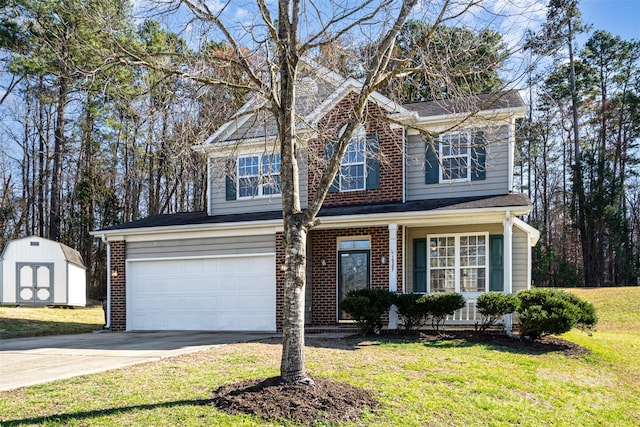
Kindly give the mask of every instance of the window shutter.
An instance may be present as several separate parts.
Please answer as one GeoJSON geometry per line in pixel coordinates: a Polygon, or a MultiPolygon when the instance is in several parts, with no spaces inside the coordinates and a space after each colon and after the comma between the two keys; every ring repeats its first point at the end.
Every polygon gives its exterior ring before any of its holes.
{"type": "Polygon", "coordinates": [[[439,179],[440,171],[438,160],[437,158],[438,142],[437,140],[430,138],[426,142],[425,165],[425,184],[435,184],[439,183],[439,179]]]}
{"type": "Polygon", "coordinates": [[[471,180],[473,181],[486,179],[486,144],[483,131],[479,131],[475,133],[473,142],[471,163],[472,161],[471,170],[471,180]]]}
{"type": "Polygon", "coordinates": [[[504,239],[503,235],[489,235],[489,290],[491,291],[504,292],[504,239]]]}
{"type": "Polygon", "coordinates": [[[366,174],[366,189],[378,189],[380,186],[380,161],[378,156],[379,152],[379,136],[367,136],[367,150],[366,163],[367,169],[366,174]]]}
{"type": "Polygon", "coordinates": [[[236,162],[237,161],[233,160],[228,161],[226,166],[225,181],[225,197],[227,201],[236,200],[237,194],[237,189],[235,176],[237,172],[236,169],[236,162]]]}
{"type": "Polygon", "coordinates": [[[418,239],[414,239],[413,244],[414,253],[413,258],[414,262],[413,267],[413,293],[426,292],[427,288],[426,284],[427,278],[427,273],[426,268],[427,264],[426,241],[425,237],[418,239]]]}
{"type": "MultiPolygon", "coordinates": [[[[335,142],[328,141],[325,146],[325,157],[326,167],[328,167],[329,160],[331,159],[334,153],[335,149],[335,142]]],[[[340,192],[339,191],[340,169],[335,177],[333,182],[328,191],[330,193],[340,192]]]]}

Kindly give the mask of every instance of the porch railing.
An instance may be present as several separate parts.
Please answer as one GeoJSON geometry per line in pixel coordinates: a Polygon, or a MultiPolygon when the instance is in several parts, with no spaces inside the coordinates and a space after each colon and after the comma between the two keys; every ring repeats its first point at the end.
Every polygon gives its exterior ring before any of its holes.
{"type": "Polygon", "coordinates": [[[457,311],[451,316],[447,316],[446,321],[447,324],[473,324],[481,322],[481,315],[477,311],[476,305],[477,301],[477,297],[465,297],[466,301],[465,307],[457,311]]]}

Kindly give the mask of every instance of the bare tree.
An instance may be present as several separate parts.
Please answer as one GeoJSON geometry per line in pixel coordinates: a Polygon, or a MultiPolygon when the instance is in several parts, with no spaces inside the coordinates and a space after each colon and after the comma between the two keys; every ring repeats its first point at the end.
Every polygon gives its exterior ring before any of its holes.
{"type": "MultiPolygon", "coordinates": [[[[196,52],[216,36],[226,48],[203,55],[184,53],[182,64],[189,64],[178,69],[172,68],[161,54],[150,56],[130,45],[118,42],[118,61],[159,70],[169,75],[183,76],[205,85],[219,86],[250,93],[253,107],[243,113],[250,114],[261,108],[264,116],[275,123],[276,129],[271,149],[279,151],[283,219],[284,271],[283,334],[283,349],[280,368],[282,381],[314,384],[305,371],[304,342],[304,302],[306,279],[306,250],[308,233],[318,223],[317,216],[341,166],[341,162],[354,133],[366,120],[368,114],[381,114],[371,107],[370,97],[393,79],[423,73],[422,79],[437,85],[443,81],[447,63],[441,65],[436,73],[428,73],[429,61],[417,67],[414,56],[420,54],[421,44],[416,44],[409,52],[397,49],[396,39],[408,19],[421,19],[430,23],[421,38],[427,44],[437,28],[447,22],[453,26],[461,24],[466,13],[474,16],[488,12],[475,0],[423,2],[416,0],[315,1],[281,0],[274,6],[265,0],[255,0],[252,20],[232,23],[232,1],[214,4],[205,0],[168,0],[155,2],[164,10],[152,9],[156,13],[188,22],[188,32],[199,36],[190,44],[196,52]],[[358,90],[353,95],[347,117],[329,129],[305,121],[300,108],[301,92],[300,81],[312,58],[348,40],[359,40],[368,47],[366,61],[360,64],[358,90]],[[306,208],[301,207],[299,180],[301,162],[308,160],[311,165],[313,156],[323,160],[306,208]],[[309,135],[333,142],[332,156],[310,150],[309,135]]],[[[465,92],[448,86],[446,95],[452,98],[465,92]]],[[[474,108],[461,111],[476,111],[483,106],[476,104],[474,108]]]]}

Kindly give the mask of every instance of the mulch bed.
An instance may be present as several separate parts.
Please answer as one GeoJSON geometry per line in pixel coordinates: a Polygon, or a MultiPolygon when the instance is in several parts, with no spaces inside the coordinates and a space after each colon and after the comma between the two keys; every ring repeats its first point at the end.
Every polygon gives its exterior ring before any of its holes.
{"type": "Polygon", "coordinates": [[[431,341],[450,340],[458,342],[489,344],[502,347],[521,353],[535,354],[556,353],[568,356],[575,356],[591,354],[590,350],[573,343],[564,339],[551,336],[545,336],[540,338],[534,342],[524,341],[501,334],[496,334],[481,336],[477,336],[472,333],[463,333],[447,333],[442,336],[421,333],[416,335],[409,336],[403,335],[396,335],[396,338],[410,340],[431,341]]]}
{"type": "Polygon", "coordinates": [[[274,420],[292,421],[307,426],[317,423],[328,422],[353,422],[358,420],[363,411],[376,407],[376,402],[367,391],[350,385],[321,378],[314,378],[317,387],[299,384],[290,384],[282,383],[279,377],[260,380],[249,380],[233,384],[221,386],[213,394],[211,404],[229,414],[254,414],[265,420],[274,420]]]}
{"type": "MultiPolygon", "coordinates": [[[[326,423],[357,422],[363,412],[374,409],[378,404],[367,391],[344,383],[335,382],[324,378],[315,378],[316,388],[307,385],[282,383],[279,377],[265,379],[249,380],[222,386],[213,393],[210,404],[229,414],[253,414],[264,420],[275,420],[288,421],[307,426],[326,423]]],[[[504,335],[489,335],[477,338],[473,333],[448,333],[444,336],[420,333],[412,335],[389,335],[384,338],[430,342],[449,340],[471,345],[478,343],[495,345],[514,352],[533,354],[556,353],[568,356],[575,356],[592,353],[588,350],[564,339],[548,336],[540,339],[533,343],[511,338],[504,335]]]]}

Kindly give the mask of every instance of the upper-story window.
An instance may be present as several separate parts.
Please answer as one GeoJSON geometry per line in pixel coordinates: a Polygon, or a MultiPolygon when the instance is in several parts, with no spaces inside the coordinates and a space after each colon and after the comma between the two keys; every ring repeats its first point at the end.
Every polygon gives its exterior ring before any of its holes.
{"type": "Polygon", "coordinates": [[[428,139],[424,142],[426,146],[425,161],[425,183],[430,184],[480,181],[486,179],[486,142],[484,130],[475,132],[458,132],[441,135],[439,139],[428,139]]]}
{"type": "Polygon", "coordinates": [[[238,198],[247,198],[277,195],[281,194],[280,169],[280,154],[273,154],[255,155],[251,155],[239,156],[237,162],[237,171],[238,185],[237,183],[238,198]]]}
{"type": "Polygon", "coordinates": [[[364,190],[366,187],[366,134],[364,126],[359,126],[350,141],[342,161],[339,181],[340,191],[364,190]]]}
{"type": "Polygon", "coordinates": [[[442,163],[440,179],[441,182],[449,182],[466,181],[470,180],[471,176],[470,135],[465,132],[461,132],[442,135],[440,139],[440,158],[442,163]]]}
{"type": "MultiPolygon", "coordinates": [[[[377,136],[367,136],[364,125],[360,125],[355,131],[348,145],[341,163],[340,170],[335,179],[329,191],[332,192],[345,192],[362,190],[377,189],[380,185],[380,167],[378,158],[379,140],[377,136]]],[[[333,154],[333,143],[327,143],[327,161],[333,154]]]]}

